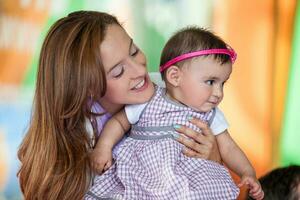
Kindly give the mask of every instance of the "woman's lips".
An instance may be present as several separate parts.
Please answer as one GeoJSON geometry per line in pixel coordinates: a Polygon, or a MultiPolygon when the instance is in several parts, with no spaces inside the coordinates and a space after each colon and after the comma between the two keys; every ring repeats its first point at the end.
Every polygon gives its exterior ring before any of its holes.
{"type": "Polygon", "coordinates": [[[142,91],[147,88],[149,84],[147,76],[146,78],[145,76],[143,80],[142,80],[130,90],[133,90],[138,92],[142,91]]]}

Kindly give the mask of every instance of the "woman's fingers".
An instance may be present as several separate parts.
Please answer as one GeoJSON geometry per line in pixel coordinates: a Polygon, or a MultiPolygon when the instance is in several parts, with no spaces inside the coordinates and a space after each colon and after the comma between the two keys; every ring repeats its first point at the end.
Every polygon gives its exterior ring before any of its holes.
{"type": "Polygon", "coordinates": [[[207,159],[221,163],[221,159],[216,139],[207,123],[204,122],[198,119],[193,118],[193,119],[188,120],[192,123],[201,129],[202,132],[200,133],[189,128],[185,126],[183,126],[175,125],[174,128],[180,133],[184,134],[187,138],[179,135],[177,138],[178,141],[190,149],[187,149],[186,155],[193,157],[197,157],[207,159]]]}
{"type": "MultiPolygon", "coordinates": [[[[185,126],[179,126],[179,128],[176,128],[176,132],[177,131],[185,135],[189,138],[194,140],[195,141],[199,144],[205,143],[205,136],[185,126]]],[[[194,141],[193,143],[195,143],[194,141]]]]}
{"type": "MultiPolygon", "coordinates": [[[[183,154],[189,157],[198,158],[207,159],[207,153],[200,153],[202,152],[206,152],[206,150],[201,150],[198,152],[195,151],[187,147],[184,147],[183,152],[183,154]]],[[[201,148],[200,146],[199,150],[201,148]]]]}
{"type": "Polygon", "coordinates": [[[192,118],[188,120],[202,130],[202,134],[207,135],[213,135],[209,126],[206,122],[200,120],[195,118],[192,118]]]}
{"type": "Polygon", "coordinates": [[[193,139],[197,142],[201,144],[204,144],[208,146],[208,148],[212,148],[212,146],[215,140],[215,138],[208,124],[207,123],[195,118],[191,118],[189,121],[196,126],[201,129],[201,134],[195,131],[185,128],[188,130],[181,132],[184,134],[193,139]]]}
{"type": "Polygon", "coordinates": [[[176,136],[177,141],[184,145],[185,147],[183,153],[188,156],[190,157],[194,157],[207,159],[208,158],[209,150],[208,146],[200,143],[204,140],[200,133],[197,132],[184,126],[181,126],[177,131],[186,135],[187,137],[180,135],[177,138],[176,136]]]}
{"type": "Polygon", "coordinates": [[[222,163],[221,157],[216,139],[216,138],[209,126],[209,124],[198,119],[194,118],[190,119],[192,120],[188,120],[192,123],[200,128],[202,132],[201,133],[203,134],[198,134],[204,137],[198,137],[198,140],[195,141],[200,142],[205,146],[207,150],[206,154],[206,158],[213,161],[220,163],[222,163]]]}
{"type": "Polygon", "coordinates": [[[203,137],[198,137],[202,142],[207,144],[208,145],[212,145],[215,141],[215,137],[212,132],[208,124],[209,123],[207,123],[195,118],[193,118],[190,120],[189,121],[201,129],[201,133],[203,134],[198,134],[202,136],[203,137]],[[206,139],[201,139],[204,138],[206,139]]]}

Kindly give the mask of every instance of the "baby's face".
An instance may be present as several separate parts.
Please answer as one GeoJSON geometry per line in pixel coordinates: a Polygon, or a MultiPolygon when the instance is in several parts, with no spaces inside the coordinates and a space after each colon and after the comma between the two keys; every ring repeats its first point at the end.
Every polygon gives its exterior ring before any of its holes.
{"type": "Polygon", "coordinates": [[[223,98],[223,87],[224,83],[228,80],[232,71],[232,64],[229,62],[222,65],[211,56],[206,57],[202,56],[193,59],[185,64],[181,69],[182,71],[182,75],[179,87],[180,95],[178,100],[188,106],[193,108],[198,111],[202,112],[206,112],[217,106],[221,102],[223,98]]]}

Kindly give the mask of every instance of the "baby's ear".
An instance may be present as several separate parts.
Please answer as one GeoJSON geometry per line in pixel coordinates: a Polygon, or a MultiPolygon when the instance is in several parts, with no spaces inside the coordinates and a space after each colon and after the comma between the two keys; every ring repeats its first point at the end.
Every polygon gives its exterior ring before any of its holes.
{"type": "Polygon", "coordinates": [[[166,77],[165,75],[167,82],[168,82],[175,87],[177,87],[179,85],[181,78],[181,73],[182,73],[180,68],[178,66],[174,65],[173,65],[169,67],[166,72],[166,77]]]}

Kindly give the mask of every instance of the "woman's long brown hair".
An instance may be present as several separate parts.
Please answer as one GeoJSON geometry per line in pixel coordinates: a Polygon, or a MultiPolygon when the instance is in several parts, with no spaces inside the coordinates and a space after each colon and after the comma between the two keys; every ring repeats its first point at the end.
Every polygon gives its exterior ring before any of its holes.
{"type": "Polygon", "coordinates": [[[70,14],[66,17],[59,20],[51,27],[45,39],[41,50],[38,71],[34,101],[30,125],[18,151],[18,156],[21,162],[21,167],[18,173],[21,189],[25,199],[41,199],[45,200],[68,199],[82,199],[91,181],[91,172],[88,155],[91,140],[87,132],[85,124],[86,117],[90,116],[88,105],[89,98],[91,95],[98,99],[105,93],[106,87],[106,79],[100,56],[100,45],[105,36],[105,31],[109,25],[115,24],[120,25],[116,18],[108,14],[91,11],[79,11],[70,14]]]}

